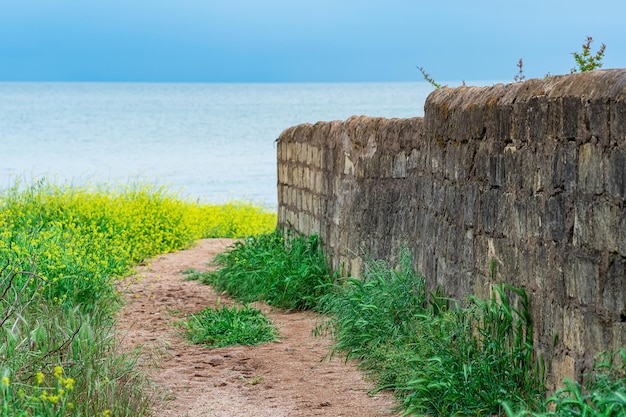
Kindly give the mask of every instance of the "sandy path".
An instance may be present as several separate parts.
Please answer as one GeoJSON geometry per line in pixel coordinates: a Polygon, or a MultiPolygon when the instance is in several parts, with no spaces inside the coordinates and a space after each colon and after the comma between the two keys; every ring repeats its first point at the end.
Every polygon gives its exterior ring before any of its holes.
{"type": "Polygon", "coordinates": [[[209,268],[208,262],[233,242],[227,239],[205,239],[190,249],[161,256],[138,268],[136,275],[127,279],[124,292],[128,303],[118,315],[118,331],[126,349],[143,346],[143,364],[160,389],[162,400],[153,414],[160,416],[250,416],[254,417],[305,416],[367,416],[396,415],[388,411],[394,404],[393,398],[385,394],[370,396],[366,393],[372,387],[355,367],[338,358],[331,360],[322,360],[329,347],[329,341],[310,334],[318,322],[314,313],[287,313],[257,304],[279,326],[282,340],[257,347],[236,347],[213,349],[189,344],[173,325],[186,314],[198,312],[208,306],[215,307],[218,297],[222,305],[230,304],[231,300],[223,294],[218,294],[209,286],[192,281],[184,281],[182,271],[189,269],[203,271],[209,268]]]}

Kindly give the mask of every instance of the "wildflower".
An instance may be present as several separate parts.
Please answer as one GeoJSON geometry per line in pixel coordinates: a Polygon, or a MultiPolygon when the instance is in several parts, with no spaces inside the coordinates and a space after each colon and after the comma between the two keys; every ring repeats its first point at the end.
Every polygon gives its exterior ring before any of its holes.
{"type": "Polygon", "coordinates": [[[75,382],[73,378],[61,378],[60,381],[61,385],[63,385],[67,390],[71,390],[74,388],[74,384],[75,382]]]}
{"type": "Polygon", "coordinates": [[[44,380],[44,374],[41,372],[37,372],[36,377],[37,385],[40,385],[44,380]]]}
{"type": "Polygon", "coordinates": [[[62,367],[57,365],[54,369],[54,377],[58,379],[60,379],[63,373],[63,369],[62,367]]]}
{"type": "Polygon", "coordinates": [[[111,413],[109,409],[107,409],[103,411],[102,416],[105,417],[110,417],[110,413],[111,413]]]}
{"type": "Polygon", "coordinates": [[[1,380],[3,386],[8,387],[9,387],[10,383],[9,377],[7,376],[3,376],[1,380]]]}

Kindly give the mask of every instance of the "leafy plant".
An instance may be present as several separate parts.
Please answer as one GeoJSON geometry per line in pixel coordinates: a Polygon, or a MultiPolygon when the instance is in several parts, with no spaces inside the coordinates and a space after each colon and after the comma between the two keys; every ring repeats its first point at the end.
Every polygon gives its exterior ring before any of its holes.
{"type": "Polygon", "coordinates": [[[245,302],[263,300],[271,305],[287,309],[298,310],[314,308],[317,304],[319,298],[331,288],[333,279],[318,236],[314,235],[307,237],[298,233],[294,235],[289,231],[285,234],[277,229],[275,232],[247,238],[246,240],[236,242],[232,247],[215,258],[214,264],[222,267],[216,271],[205,273],[193,278],[200,278],[201,281],[215,286],[219,291],[223,291],[245,302]]]}
{"type": "Polygon", "coordinates": [[[514,411],[512,407],[504,403],[508,417],[568,417],[573,416],[600,417],[620,417],[626,415],[626,349],[622,349],[616,353],[602,353],[595,358],[594,366],[591,372],[585,375],[583,387],[580,383],[565,379],[564,383],[565,387],[559,390],[547,399],[545,409],[552,410],[538,413],[528,410],[514,411]]]}
{"type": "Polygon", "coordinates": [[[587,36],[586,42],[582,46],[582,52],[573,52],[572,54],[576,62],[577,66],[571,69],[571,73],[592,71],[593,70],[601,68],[603,64],[602,61],[607,46],[603,43],[598,50],[595,55],[591,55],[591,44],[593,40],[592,36],[587,36]]]}
{"type": "Polygon", "coordinates": [[[431,85],[437,89],[442,88],[443,86],[435,81],[426,71],[423,67],[417,67],[418,69],[422,74],[425,80],[431,84],[431,85]]]}
{"type": "Polygon", "coordinates": [[[187,331],[187,336],[193,343],[205,345],[209,347],[222,347],[236,345],[257,345],[277,340],[279,335],[278,331],[270,319],[263,315],[261,311],[246,305],[240,308],[236,306],[228,307],[224,306],[220,309],[219,304],[214,308],[208,307],[200,313],[192,315],[185,321],[184,325],[187,331]]]}
{"type": "Polygon", "coordinates": [[[459,303],[443,297],[441,291],[427,292],[423,278],[413,270],[411,255],[406,250],[401,253],[398,267],[393,269],[383,262],[368,261],[363,279],[349,279],[334,292],[324,297],[321,302],[322,310],[329,315],[329,321],[319,327],[332,332],[336,340],[334,351],[345,353],[348,359],[359,359],[361,365],[376,382],[378,389],[392,390],[401,401],[406,414],[431,415],[471,415],[478,416],[504,413],[500,402],[504,400],[519,404],[534,404],[543,398],[542,368],[532,354],[532,327],[528,310],[528,300],[524,291],[501,285],[495,288],[492,298],[488,300],[469,299],[465,308],[460,308],[459,303]],[[514,307],[507,293],[517,296],[519,307],[514,307]]]}
{"type": "Polygon", "coordinates": [[[523,72],[523,60],[524,59],[520,58],[517,65],[518,69],[518,73],[515,75],[514,80],[516,82],[522,82],[526,78],[523,72]]]}

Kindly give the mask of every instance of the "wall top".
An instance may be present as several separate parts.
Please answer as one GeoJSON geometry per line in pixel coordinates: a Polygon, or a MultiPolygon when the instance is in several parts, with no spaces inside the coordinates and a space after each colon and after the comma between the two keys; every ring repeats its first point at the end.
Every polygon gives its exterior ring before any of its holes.
{"type": "Polygon", "coordinates": [[[607,98],[621,101],[626,99],[626,69],[607,69],[566,75],[550,76],[544,79],[533,79],[523,82],[496,85],[487,87],[475,87],[465,86],[453,88],[443,87],[432,92],[426,100],[426,104],[439,105],[445,102],[448,109],[460,106],[494,104],[510,105],[516,101],[525,100],[531,97],[542,96],[549,98],[569,97],[574,96],[592,100],[607,98]]]}

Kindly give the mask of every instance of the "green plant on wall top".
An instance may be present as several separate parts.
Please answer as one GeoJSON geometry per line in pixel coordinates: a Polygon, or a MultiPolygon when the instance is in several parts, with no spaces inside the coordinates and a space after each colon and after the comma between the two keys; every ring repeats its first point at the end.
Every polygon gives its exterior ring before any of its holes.
{"type": "Polygon", "coordinates": [[[436,89],[442,88],[442,85],[438,83],[427,73],[423,67],[417,67],[418,69],[422,74],[425,80],[430,83],[433,87],[438,88],[436,89]]]}
{"type": "MultiPolygon", "coordinates": [[[[593,71],[602,67],[602,60],[605,53],[606,46],[603,42],[595,55],[592,55],[591,50],[591,44],[593,40],[592,36],[587,36],[586,42],[582,46],[582,52],[573,52],[572,54],[576,62],[576,67],[571,69],[570,73],[593,71]]],[[[418,70],[422,73],[423,78],[434,87],[438,89],[443,87],[443,85],[437,82],[428,74],[424,68],[417,66],[418,70]]],[[[523,72],[523,60],[520,58],[517,65],[518,69],[518,73],[514,77],[514,82],[522,82],[526,78],[523,72]]],[[[549,77],[551,73],[547,73],[545,78],[549,77]]],[[[464,81],[462,85],[466,85],[464,81]]]]}
{"type": "Polygon", "coordinates": [[[572,54],[576,62],[577,67],[571,69],[571,73],[592,71],[593,70],[601,68],[603,64],[602,61],[606,47],[606,46],[603,42],[595,55],[591,55],[591,44],[593,40],[592,36],[587,36],[587,40],[582,46],[582,52],[573,52],[572,54]]]}
{"type": "Polygon", "coordinates": [[[518,69],[518,73],[515,75],[514,80],[516,82],[522,82],[526,78],[524,74],[523,73],[523,60],[524,59],[520,58],[517,65],[518,69]]]}

